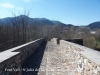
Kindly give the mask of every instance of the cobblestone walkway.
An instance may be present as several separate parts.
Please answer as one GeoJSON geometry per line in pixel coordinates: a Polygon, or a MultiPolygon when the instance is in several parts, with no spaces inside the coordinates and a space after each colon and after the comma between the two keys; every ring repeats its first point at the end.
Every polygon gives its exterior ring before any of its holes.
{"type": "Polygon", "coordinates": [[[76,66],[74,63],[76,62],[74,62],[74,58],[73,55],[72,57],[70,53],[63,49],[61,49],[59,45],[56,45],[52,42],[48,42],[46,48],[46,50],[45,50],[41,65],[40,66],[40,72],[39,70],[38,75],[76,75],[75,71],[76,72],[75,70],[76,66]]]}
{"type": "Polygon", "coordinates": [[[35,69],[36,68],[40,70],[36,72],[32,71],[33,72],[22,72],[22,75],[76,75],[75,70],[76,65],[73,63],[75,63],[74,58],[69,51],[68,53],[66,49],[61,49],[59,45],[54,44],[54,42],[48,41],[46,45],[41,45],[40,48],[37,49],[30,57],[25,63],[23,66],[23,68],[33,68],[35,69]]]}

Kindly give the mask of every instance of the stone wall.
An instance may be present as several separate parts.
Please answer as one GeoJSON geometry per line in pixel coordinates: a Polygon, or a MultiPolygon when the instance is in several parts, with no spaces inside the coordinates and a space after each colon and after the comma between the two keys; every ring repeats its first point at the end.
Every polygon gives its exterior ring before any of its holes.
{"type": "MultiPolygon", "coordinates": [[[[75,69],[73,70],[69,69],[71,70],[69,71],[74,73],[70,75],[100,75],[100,52],[86,47],[73,43],[67,41],[61,40],[60,41],[60,42],[59,45],[58,45],[61,51],[67,53],[66,57],[69,58],[66,60],[71,61],[71,63],[67,65],[70,66],[75,69]]],[[[25,71],[25,69],[22,69],[21,66],[26,59],[30,56],[43,41],[43,39],[39,39],[34,41],[33,41],[19,46],[11,49],[9,49],[0,53],[0,75],[21,75],[21,71],[25,71]]],[[[51,41],[55,44],[59,44],[56,42],[59,41],[57,38],[53,38],[51,41]]]]}
{"type": "Polygon", "coordinates": [[[21,71],[25,71],[25,69],[22,69],[21,66],[26,59],[35,51],[38,46],[39,48],[39,45],[45,40],[41,39],[40,39],[33,41],[19,46],[11,49],[9,49],[0,53],[0,75],[21,75],[21,71]]]}
{"type": "Polygon", "coordinates": [[[81,45],[83,45],[83,39],[77,38],[73,38],[75,39],[64,39],[67,41],[74,43],[81,45]]]}
{"type": "Polygon", "coordinates": [[[100,75],[100,52],[86,47],[73,43],[67,41],[61,40],[60,39],[60,44],[61,50],[65,50],[64,49],[69,52],[68,55],[70,56],[68,56],[71,60],[72,62],[72,63],[68,66],[72,66],[72,68],[75,68],[74,72],[75,70],[75,74],[73,75],[100,75]],[[72,60],[73,58],[74,60],[72,61],[72,60]]]}
{"type": "Polygon", "coordinates": [[[57,39],[59,38],[54,38],[50,40],[55,44],[57,44],[57,39]]]}

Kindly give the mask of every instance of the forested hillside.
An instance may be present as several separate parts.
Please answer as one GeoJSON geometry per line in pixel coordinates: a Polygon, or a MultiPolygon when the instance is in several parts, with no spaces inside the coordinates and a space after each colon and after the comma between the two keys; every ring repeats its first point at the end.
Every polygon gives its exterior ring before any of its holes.
{"type": "MultiPolygon", "coordinates": [[[[43,18],[29,18],[28,16],[22,15],[20,16],[15,16],[11,18],[8,18],[0,19],[0,51],[1,51],[17,46],[33,40],[40,38],[45,38],[45,40],[50,40],[50,39],[55,37],[56,38],[66,39],[67,38],[82,38],[84,41],[84,45],[91,48],[99,50],[100,48],[100,29],[96,27],[91,29],[91,25],[87,26],[75,26],[71,24],[65,24],[58,21],[54,21],[43,18]],[[93,34],[89,33],[92,31],[94,31],[97,33],[93,34]]],[[[93,27],[93,24],[92,25],[93,27]]]]}

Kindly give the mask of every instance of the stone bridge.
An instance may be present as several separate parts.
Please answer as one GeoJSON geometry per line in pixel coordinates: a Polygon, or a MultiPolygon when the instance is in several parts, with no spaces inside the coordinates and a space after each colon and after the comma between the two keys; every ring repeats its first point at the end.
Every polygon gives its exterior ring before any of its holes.
{"type": "Polygon", "coordinates": [[[83,46],[77,44],[62,40],[56,39],[58,38],[54,38],[50,40],[52,41],[44,41],[44,39],[40,39],[27,43],[11,49],[9,49],[0,53],[0,75],[100,75],[100,52],[83,46]]]}

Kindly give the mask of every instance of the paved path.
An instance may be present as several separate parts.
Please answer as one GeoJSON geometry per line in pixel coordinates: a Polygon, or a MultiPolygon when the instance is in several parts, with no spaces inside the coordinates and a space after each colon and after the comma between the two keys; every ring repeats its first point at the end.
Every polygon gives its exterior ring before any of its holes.
{"type": "MultiPolygon", "coordinates": [[[[27,64],[23,64],[26,66],[24,67],[32,68],[37,68],[40,70],[36,72],[23,72],[23,74],[21,75],[75,75],[75,71],[74,71],[75,69],[70,66],[72,62],[73,64],[74,59],[70,57],[72,56],[67,54],[69,53],[65,50],[63,49],[61,49],[59,45],[55,45],[53,42],[49,41],[50,42],[46,42],[48,43],[43,45],[42,43],[42,47],[41,45],[39,49],[38,47],[36,54],[35,51],[32,56],[31,56],[27,62],[27,64]],[[37,63],[39,65],[36,67],[37,63]],[[43,56],[43,58],[40,57],[43,56]]],[[[75,66],[74,64],[73,66],[75,66]]]]}

